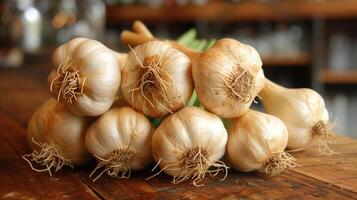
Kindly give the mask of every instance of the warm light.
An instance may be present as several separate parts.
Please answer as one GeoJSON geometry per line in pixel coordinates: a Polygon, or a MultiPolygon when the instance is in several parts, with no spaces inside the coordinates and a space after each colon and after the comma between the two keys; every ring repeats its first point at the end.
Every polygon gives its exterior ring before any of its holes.
{"type": "Polygon", "coordinates": [[[63,27],[65,24],[67,20],[67,19],[66,15],[62,12],[59,13],[54,17],[52,21],[52,25],[53,27],[58,29],[59,28],[63,27]]]}
{"type": "Polygon", "coordinates": [[[72,14],[70,14],[63,12],[59,12],[52,20],[52,26],[57,29],[59,29],[66,25],[70,25],[76,22],[76,16],[72,14]]]}
{"type": "Polygon", "coordinates": [[[40,20],[40,15],[39,11],[32,7],[28,8],[24,14],[25,19],[29,22],[35,22],[40,20]]]}

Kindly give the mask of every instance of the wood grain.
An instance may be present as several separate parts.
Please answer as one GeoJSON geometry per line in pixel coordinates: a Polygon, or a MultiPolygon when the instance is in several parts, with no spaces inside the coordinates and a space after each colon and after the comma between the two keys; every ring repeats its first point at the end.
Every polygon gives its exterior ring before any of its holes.
{"type": "Polygon", "coordinates": [[[85,175],[90,172],[85,172],[81,178],[86,184],[102,197],[106,199],[120,199],[124,200],[139,199],[226,199],[264,199],[268,198],[275,199],[352,199],[357,198],[357,194],[347,190],[342,190],[338,187],[328,184],[293,171],[288,171],[283,173],[276,177],[270,177],[261,172],[245,173],[241,173],[231,169],[226,180],[222,181],[212,178],[206,178],[204,187],[194,187],[188,182],[175,185],[170,183],[172,177],[162,174],[148,181],[144,179],[150,176],[150,172],[148,168],[147,170],[135,173],[130,179],[117,179],[105,176],[94,183],[85,175]]]}
{"type": "Polygon", "coordinates": [[[49,90],[47,84],[47,75],[49,71],[49,66],[27,66],[22,68],[16,69],[0,69],[0,89],[1,93],[0,104],[0,112],[14,119],[18,122],[23,126],[26,126],[28,120],[34,112],[44,101],[50,97],[49,90]]]}
{"type": "Polygon", "coordinates": [[[357,194],[357,148],[357,141],[349,138],[340,136],[336,139],[336,143],[331,146],[337,153],[333,155],[324,155],[318,152],[318,147],[316,146],[307,149],[302,152],[298,152],[293,154],[298,160],[298,163],[303,167],[298,167],[293,169],[293,171],[306,175],[333,185],[339,186],[341,188],[356,192],[357,194]]]}
{"type": "Polygon", "coordinates": [[[45,173],[38,173],[31,171],[28,165],[20,157],[8,156],[0,156],[0,198],[5,199],[99,199],[96,195],[75,176],[72,171],[64,170],[51,177],[45,173]]]}

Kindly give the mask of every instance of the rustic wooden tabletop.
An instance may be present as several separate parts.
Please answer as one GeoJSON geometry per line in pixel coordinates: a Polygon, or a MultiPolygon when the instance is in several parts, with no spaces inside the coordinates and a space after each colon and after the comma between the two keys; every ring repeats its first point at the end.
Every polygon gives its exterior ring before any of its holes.
{"type": "Polygon", "coordinates": [[[25,134],[27,122],[36,108],[50,96],[46,82],[46,78],[51,65],[35,63],[16,69],[0,69],[0,198],[7,199],[131,199],[221,199],[229,200],[238,199],[357,199],[357,140],[344,137],[338,137],[336,143],[333,147],[339,154],[329,156],[321,155],[315,147],[293,154],[301,166],[284,172],[276,177],[271,177],[260,172],[241,173],[231,169],[226,180],[222,181],[209,178],[205,181],[205,186],[197,188],[188,183],[184,183],[176,185],[171,184],[169,176],[162,174],[148,181],[144,179],[149,176],[149,168],[145,171],[135,172],[130,179],[118,179],[105,176],[94,183],[87,177],[96,164],[93,162],[86,166],[80,167],[73,170],[66,168],[50,177],[48,173],[37,173],[31,170],[27,163],[21,159],[22,155],[31,151],[26,142],[25,134]]]}

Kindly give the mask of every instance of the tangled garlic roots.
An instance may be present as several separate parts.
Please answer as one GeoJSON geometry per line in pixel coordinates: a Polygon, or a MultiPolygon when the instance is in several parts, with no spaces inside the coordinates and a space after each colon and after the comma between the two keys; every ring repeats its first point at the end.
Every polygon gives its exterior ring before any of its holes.
{"type": "Polygon", "coordinates": [[[329,122],[319,121],[313,126],[311,131],[312,131],[313,136],[318,138],[318,144],[319,152],[323,153],[324,154],[331,155],[335,153],[333,149],[331,149],[330,145],[334,143],[334,139],[335,135],[331,130],[333,129],[334,125],[333,123],[329,122]]]}
{"type": "Polygon", "coordinates": [[[73,165],[57,151],[57,149],[52,145],[47,144],[43,143],[39,143],[32,139],[33,143],[37,145],[39,147],[40,151],[38,151],[34,150],[31,154],[27,154],[22,157],[22,158],[28,162],[32,170],[36,171],[37,172],[43,172],[48,171],[51,177],[52,175],[51,169],[54,168],[56,173],[60,169],[65,165],[70,167],[73,168],[73,165]],[[40,165],[45,167],[44,169],[40,169],[36,168],[32,165],[32,161],[40,165]]]}
{"type": "Polygon", "coordinates": [[[92,172],[89,177],[92,177],[97,170],[103,167],[105,168],[99,173],[100,174],[93,179],[93,183],[94,182],[98,179],[105,173],[112,177],[126,178],[130,178],[131,172],[130,164],[135,157],[136,153],[128,147],[129,148],[123,149],[115,150],[104,159],[97,156],[96,156],[100,161],[96,167],[92,172]]]}
{"type": "Polygon", "coordinates": [[[244,103],[249,103],[254,97],[253,91],[254,87],[254,78],[250,73],[250,72],[238,65],[228,76],[224,77],[220,77],[224,82],[228,90],[229,94],[233,97],[237,98],[244,103]]]}
{"type": "MultiPolygon", "coordinates": [[[[219,180],[223,181],[227,176],[229,167],[224,164],[226,163],[219,161],[212,163],[207,159],[208,155],[208,152],[198,147],[196,147],[186,152],[180,160],[174,163],[172,163],[166,166],[157,173],[147,179],[150,179],[156,176],[165,170],[173,170],[177,171],[173,178],[172,183],[177,184],[189,179],[193,180],[192,182],[195,187],[202,186],[204,185],[199,183],[205,178],[206,172],[212,177],[217,176],[220,171],[225,173],[224,177],[219,180]],[[178,166],[178,168],[169,168],[174,166],[178,166]],[[209,169],[210,167],[214,167],[214,169],[209,169]]],[[[157,165],[162,161],[160,160],[157,165]]]]}
{"type": "Polygon", "coordinates": [[[58,89],[57,101],[58,100],[59,102],[61,98],[62,99],[67,102],[70,103],[77,100],[78,96],[83,94],[84,85],[86,80],[85,77],[81,84],[80,83],[80,75],[79,70],[75,68],[75,64],[71,58],[67,56],[67,59],[58,67],[57,71],[57,75],[51,82],[50,86],[50,90],[51,92],[54,88],[58,89]]]}
{"type": "Polygon", "coordinates": [[[154,109],[156,104],[162,105],[161,106],[170,113],[172,113],[171,108],[168,108],[161,103],[162,99],[168,107],[173,107],[172,100],[179,98],[182,98],[181,95],[176,95],[175,88],[176,89],[174,85],[170,75],[165,69],[162,63],[164,59],[162,54],[144,58],[143,63],[139,60],[134,50],[131,49],[136,57],[137,61],[141,64],[137,67],[140,69],[137,79],[137,82],[133,88],[129,91],[132,95],[133,100],[135,92],[140,92],[141,94],[150,105],[154,109]]]}
{"type": "Polygon", "coordinates": [[[292,168],[297,166],[296,162],[295,164],[296,159],[288,153],[286,152],[278,152],[280,153],[275,153],[272,158],[269,159],[265,164],[265,171],[266,173],[271,175],[272,176],[276,176],[287,168],[292,168]]]}

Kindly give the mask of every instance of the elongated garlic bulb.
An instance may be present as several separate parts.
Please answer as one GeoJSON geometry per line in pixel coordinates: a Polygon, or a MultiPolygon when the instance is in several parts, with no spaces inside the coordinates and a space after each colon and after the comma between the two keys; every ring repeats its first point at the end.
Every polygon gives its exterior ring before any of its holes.
{"type": "Polygon", "coordinates": [[[297,151],[306,148],[318,140],[320,151],[324,153],[333,153],[333,150],[327,145],[332,142],[331,140],[333,136],[331,131],[332,127],[331,123],[329,121],[328,123],[329,117],[323,98],[318,93],[311,89],[304,88],[296,89],[291,89],[285,88],[267,79],[266,80],[266,84],[264,88],[260,93],[266,112],[280,118],[287,126],[289,134],[289,139],[287,147],[288,149],[297,151]]]}
{"type": "Polygon", "coordinates": [[[123,79],[121,85],[121,90],[122,94],[130,105],[146,115],[153,117],[160,117],[176,111],[185,106],[185,104],[191,96],[193,91],[193,84],[191,72],[191,63],[188,57],[179,51],[171,47],[171,45],[167,43],[158,41],[151,41],[135,47],[127,56],[127,61],[122,71],[123,79]]]}
{"type": "Polygon", "coordinates": [[[253,47],[241,43],[232,39],[227,38],[216,41],[215,45],[200,55],[193,64],[193,76],[196,92],[200,101],[206,109],[222,117],[229,118],[234,118],[239,116],[248,110],[255,97],[264,85],[264,74],[262,68],[262,62],[258,53],[253,47]]]}
{"type": "Polygon", "coordinates": [[[73,168],[74,165],[81,165],[87,163],[92,157],[87,151],[85,145],[85,134],[92,120],[91,119],[77,116],[68,111],[65,106],[56,101],[55,99],[51,98],[39,107],[29,121],[27,132],[27,139],[30,146],[34,151],[30,154],[24,155],[23,157],[30,165],[33,170],[40,172],[48,171],[51,176],[52,174],[51,169],[54,169],[56,172],[64,166],[69,166],[73,168]],[[44,167],[43,169],[34,168],[33,162],[44,167]]]}
{"type": "Polygon", "coordinates": [[[212,176],[216,176],[221,171],[226,172],[224,179],[227,174],[227,167],[223,162],[218,160],[225,154],[227,138],[227,133],[220,118],[215,115],[195,107],[186,107],[167,117],[161,124],[154,133],[152,143],[153,152],[154,158],[162,170],[153,176],[155,176],[163,171],[173,177],[173,184],[175,184],[192,178],[194,186],[200,186],[200,181],[204,179],[207,172],[212,176]]]}
{"type": "MultiPolygon", "coordinates": [[[[245,113],[249,108],[255,97],[264,86],[264,73],[262,69],[262,62],[258,53],[253,47],[241,43],[233,39],[225,38],[219,40],[210,48],[202,53],[178,44],[173,41],[169,41],[171,45],[183,52],[188,56],[193,64],[192,73],[196,92],[200,101],[206,109],[224,118],[235,118],[245,113]]],[[[153,40],[153,38],[147,37],[127,31],[122,33],[122,41],[126,43],[137,45],[147,41],[153,40]]]]}
{"type": "Polygon", "coordinates": [[[276,175],[288,167],[296,167],[295,160],[291,155],[283,151],[285,150],[288,140],[288,132],[284,123],[279,119],[277,117],[252,110],[250,110],[243,115],[231,121],[231,126],[229,130],[229,134],[227,146],[227,156],[230,162],[235,169],[245,172],[251,171],[263,168],[265,168],[266,172],[273,176],[276,175]]]}
{"type": "Polygon", "coordinates": [[[148,119],[142,114],[129,107],[123,107],[121,108],[112,108],[100,117],[89,129],[86,138],[86,146],[89,152],[94,155],[99,163],[90,176],[92,176],[98,169],[103,168],[103,169],[93,181],[97,180],[102,174],[106,173],[111,176],[126,178],[130,176],[132,170],[138,170],[142,169],[152,162],[151,140],[152,136],[153,128],[148,119]]]}
{"type": "Polygon", "coordinates": [[[72,112],[81,116],[97,116],[103,113],[109,109],[113,102],[121,80],[119,64],[121,55],[114,52],[97,41],[84,38],[76,38],[64,44],[57,48],[53,56],[53,63],[54,67],[48,77],[48,83],[49,83],[52,96],[65,105],[72,112]]]}

